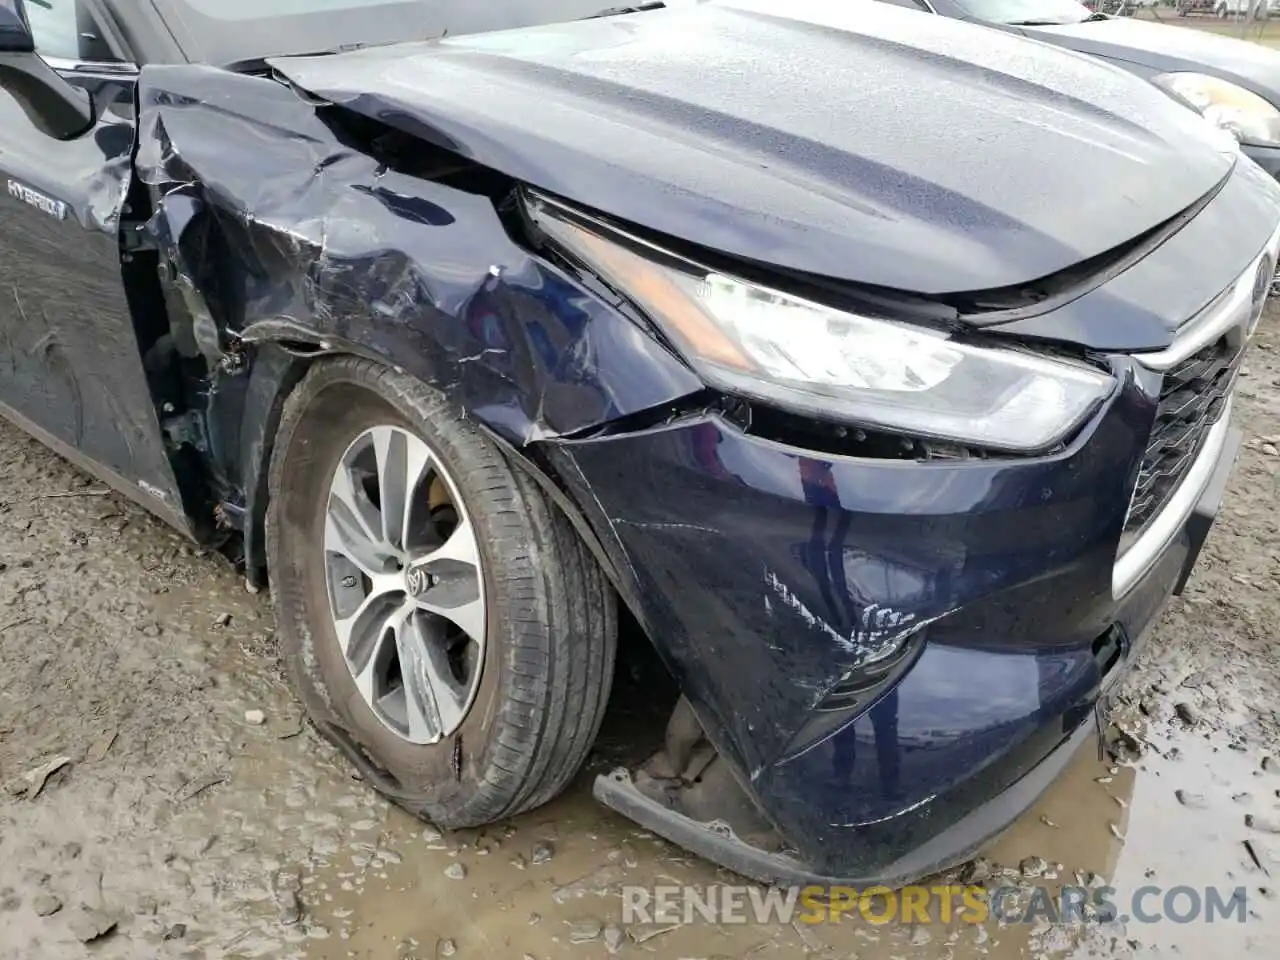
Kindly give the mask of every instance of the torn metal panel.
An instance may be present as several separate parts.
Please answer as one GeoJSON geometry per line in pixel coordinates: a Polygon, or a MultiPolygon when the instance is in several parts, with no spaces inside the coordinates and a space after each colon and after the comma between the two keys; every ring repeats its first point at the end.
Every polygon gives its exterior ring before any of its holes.
{"type": "Polygon", "coordinates": [[[210,264],[201,257],[205,250],[183,250],[183,241],[192,242],[196,239],[187,232],[188,227],[205,213],[203,204],[192,187],[181,187],[164,196],[161,216],[154,217],[145,225],[145,233],[160,253],[163,272],[181,298],[183,309],[173,311],[175,321],[170,328],[177,354],[192,359],[203,356],[211,369],[224,357],[223,335],[214,319],[205,295],[197,287],[199,280],[194,269],[207,268],[210,264]],[[192,269],[179,269],[179,265],[191,265],[192,269]],[[190,323],[180,322],[184,314],[190,323]]]}
{"type": "MultiPolygon", "coordinates": [[[[440,390],[511,444],[577,432],[696,391],[701,385],[680,361],[558,269],[515,243],[496,206],[515,184],[498,197],[390,168],[352,145],[336,108],[315,104],[273,80],[186,66],[144,68],[140,85],[139,177],[153,190],[156,211],[148,230],[175,269],[177,286],[187,292],[190,341],[210,360],[231,341],[247,346],[275,340],[309,354],[334,349],[378,357],[440,390]]],[[[214,379],[237,371],[210,370],[214,379]]]]}

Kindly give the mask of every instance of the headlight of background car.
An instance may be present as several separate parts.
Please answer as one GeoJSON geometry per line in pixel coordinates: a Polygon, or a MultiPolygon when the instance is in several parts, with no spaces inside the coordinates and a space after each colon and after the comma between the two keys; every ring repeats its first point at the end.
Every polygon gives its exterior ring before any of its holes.
{"type": "Polygon", "coordinates": [[[656,321],[710,386],[802,413],[974,446],[1021,452],[1042,450],[1065,438],[1110,393],[1114,379],[1099,370],[1013,350],[960,342],[945,331],[843,312],[705,268],[645,242],[560,213],[557,206],[537,200],[533,214],[540,227],[656,321]]]}
{"type": "Polygon", "coordinates": [[[1240,142],[1262,145],[1280,145],[1280,111],[1261,97],[1233,83],[1211,76],[1190,72],[1176,72],[1159,75],[1153,78],[1153,82],[1202,114],[1207,120],[1232,133],[1240,142]]]}

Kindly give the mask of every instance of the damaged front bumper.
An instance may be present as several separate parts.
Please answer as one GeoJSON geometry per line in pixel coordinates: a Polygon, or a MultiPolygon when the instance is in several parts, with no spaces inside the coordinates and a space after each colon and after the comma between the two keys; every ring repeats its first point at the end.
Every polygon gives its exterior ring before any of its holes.
{"type": "MultiPolygon", "coordinates": [[[[368,357],[406,371],[464,409],[558,498],[675,676],[685,697],[660,759],[600,789],[605,800],[684,844],[763,879],[805,876],[903,880],[956,858],[1011,816],[1052,763],[1045,758],[1081,731],[1105,682],[1149,625],[1194,555],[1195,523],[1182,523],[1122,595],[1113,590],[1118,547],[1155,406],[1150,379],[1116,359],[1117,391],[1067,448],[1046,456],[938,460],[853,453],[836,441],[743,416],[745,400],[712,393],[692,370],[606,288],[519,242],[521,228],[487,192],[494,178],[412,140],[413,169],[400,171],[349,147],[346,115],[265,79],[199,67],[147,67],[139,86],[138,176],[155,207],[143,233],[181,295],[172,299],[170,332],[144,348],[159,370],[204,366],[208,376],[175,396],[165,431],[182,450],[199,446],[244,526],[248,566],[261,570],[266,458],[284,399],[309,358],[332,351],[368,357]],[[227,167],[226,142],[263,143],[250,168],[227,167]],[[698,840],[709,833],[743,843],[763,857],[732,857],[698,840]],[[182,439],[188,411],[209,423],[203,445],[182,439]]],[[[1274,211],[1255,196],[1256,167],[1240,170],[1195,219],[1137,266],[1060,308],[1001,326],[1003,336],[1079,343],[1099,352],[1153,350],[1168,332],[1166,320],[1196,311],[1274,227],[1274,211]]]]}
{"type": "Polygon", "coordinates": [[[1065,452],[1037,459],[915,463],[820,454],[750,434],[720,415],[708,414],[637,434],[580,441],[561,448],[607,518],[638,587],[642,615],[699,722],[696,735],[680,735],[679,707],[664,752],[634,774],[621,770],[596,780],[596,797],[655,832],[745,875],[769,882],[904,883],[961,861],[1030,805],[1093,730],[1094,707],[1193,566],[1240,443],[1225,417],[1213,428],[1171,509],[1181,513],[1120,596],[1113,589],[1118,545],[1151,412],[1147,396],[1132,377],[1110,405],[1065,452]],[[904,651],[882,681],[847,695],[869,644],[882,651],[887,638],[904,651]]]}

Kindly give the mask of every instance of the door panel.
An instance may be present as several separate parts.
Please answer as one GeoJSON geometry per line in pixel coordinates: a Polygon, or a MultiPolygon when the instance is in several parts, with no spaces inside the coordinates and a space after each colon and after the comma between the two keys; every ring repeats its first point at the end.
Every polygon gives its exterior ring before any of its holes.
{"type": "Polygon", "coordinates": [[[15,413],[57,447],[74,450],[114,477],[144,492],[140,502],[186,528],[182,504],[143,369],[138,332],[126,292],[120,240],[120,222],[132,175],[132,81],[112,80],[99,91],[105,97],[119,97],[120,110],[105,110],[95,130],[75,141],[59,142],[38,132],[11,96],[0,89],[0,412],[15,413]]]}

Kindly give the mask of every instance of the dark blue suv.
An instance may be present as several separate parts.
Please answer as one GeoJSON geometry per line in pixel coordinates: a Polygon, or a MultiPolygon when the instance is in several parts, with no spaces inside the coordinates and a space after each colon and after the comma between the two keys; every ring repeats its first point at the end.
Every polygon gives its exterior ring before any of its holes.
{"type": "Polygon", "coordinates": [[[1231,388],[1269,288],[1280,243],[1280,185],[1239,154],[1236,142],[1131,73],[1007,34],[876,5],[744,0],[604,9],[594,0],[484,4],[454,0],[268,0],[0,2],[0,412],[200,542],[221,549],[273,595],[281,657],[310,718],[380,792],[446,828],[488,823],[548,802],[575,776],[594,741],[610,692],[622,611],[651,642],[679,686],[662,748],[643,764],[598,778],[596,796],[658,832],[758,879],[902,882],[963,858],[1028,805],[1090,733],[1112,684],[1193,566],[1235,455],[1231,388]]]}

